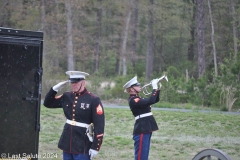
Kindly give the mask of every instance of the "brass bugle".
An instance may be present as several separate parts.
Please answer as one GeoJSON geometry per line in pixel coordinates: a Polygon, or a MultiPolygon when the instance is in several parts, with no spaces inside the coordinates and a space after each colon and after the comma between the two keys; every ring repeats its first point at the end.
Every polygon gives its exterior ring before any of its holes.
{"type": "MultiPolygon", "coordinates": [[[[147,88],[152,85],[151,84],[152,80],[151,82],[147,84],[142,87],[142,90],[145,95],[148,95],[152,93],[150,92],[149,92],[147,88]]],[[[159,78],[158,79],[158,84],[161,85],[160,81],[165,80],[168,82],[168,79],[166,75],[163,76],[159,78]]],[[[160,85],[159,89],[161,87],[160,85]]]]}

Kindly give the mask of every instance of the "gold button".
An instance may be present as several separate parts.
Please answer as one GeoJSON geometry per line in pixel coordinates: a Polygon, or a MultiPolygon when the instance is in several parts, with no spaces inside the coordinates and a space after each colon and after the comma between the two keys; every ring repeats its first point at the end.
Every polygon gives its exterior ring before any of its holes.
{"type": "Polygon", "coordinates": [[[73,109],[73,112],[75,112],[75,109],[73,109]]]}
{"type": "Polygon", "coordinates": [[[67,104],[66,106],[68,106],[67,104]]]}
{"type": "Polygon", "coordinates": [[[78,97],[75,97],[75,99],[78,99],[78,97]]]}
{"type": "Polygon", "coordinates": [[[75,119],[71,119],[74,121],[75,121],[75,119]]]}
{"type": "Polygon", "coordinates": [[[74,102],[77,103],[77,101],[74,102]]]}
{"type": "Polygon", "coordinates": [[[75,116],[75,114],[72,115],[75,116]]]}
{"type": "Polygon", "coordinates": [[[76,105],[73,105],[74,108],[76,105]]]}

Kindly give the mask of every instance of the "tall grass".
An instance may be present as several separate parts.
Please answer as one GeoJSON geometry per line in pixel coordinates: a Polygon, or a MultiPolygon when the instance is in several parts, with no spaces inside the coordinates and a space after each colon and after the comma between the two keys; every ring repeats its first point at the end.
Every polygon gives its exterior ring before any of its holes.
{"type": "MultiPolygon", "coordinates": [[[[151,148],[149,158],[149,160],[190,160],[200,151],[207,148],[217,148],[224,151],[226,153],[234,160],[240,160],[240,115],[233,115],[217,113],[182,112],[164,111],[160,111],[154,110],[153,113],[160,129],[152,134],[151,148]]],[[[100,151],[95,160],[129,160],[133,159],[133,148],[132,131],[134,122],[134,118],[129,109],[119,109],[105,108],[105,112],[106,120],[104,140],[100,151]]],[[[58,157],[53,159],[62,159],[62,151],[57,148],[58,141],[61,134],[65,119],[62,112],[62,109],[48,109],[42,106],[41,109],[41,127],[39,147],[39,154],[42,155],[48,153],[54,153],[58,157]]]]}

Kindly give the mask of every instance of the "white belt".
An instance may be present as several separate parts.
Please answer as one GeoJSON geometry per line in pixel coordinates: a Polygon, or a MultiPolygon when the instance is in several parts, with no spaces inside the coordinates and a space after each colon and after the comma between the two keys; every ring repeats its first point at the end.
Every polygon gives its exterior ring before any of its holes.
{"type": "Polygon", "coordinates": [[[152,112],[150,112],[148,113],[142,114],[135,117],[135,120],[137,120],[137,119],[149,116],[153,115],[152,112]]]}
{"type": "Polygon", "coordinates": [[[67,119],[66,122],[67,123],[71,125],[76,126],[87,128],[88,128],[89,125],[85,123],[82,123],[70,120],[67,119]]]}

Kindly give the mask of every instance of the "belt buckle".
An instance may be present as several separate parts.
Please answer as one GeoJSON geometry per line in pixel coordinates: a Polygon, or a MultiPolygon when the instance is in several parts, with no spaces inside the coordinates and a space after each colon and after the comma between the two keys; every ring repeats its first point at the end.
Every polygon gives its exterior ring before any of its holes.
{"type": "Polygon", "coordinates": [[[76,121],[72,121],[71,124],[71,125],[75,126],[76,125],[76,121]]]}

